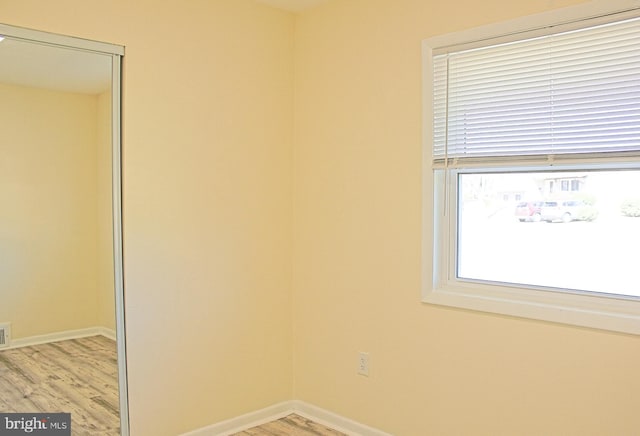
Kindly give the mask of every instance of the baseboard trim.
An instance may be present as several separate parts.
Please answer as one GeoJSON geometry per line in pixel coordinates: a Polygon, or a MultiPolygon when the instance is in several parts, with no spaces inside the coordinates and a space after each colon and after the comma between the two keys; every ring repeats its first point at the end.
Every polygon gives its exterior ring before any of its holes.
{"type": "Polygon", "coordinates": [[[116,340],[116,334],[114,330],[103,327],[91,327],[89,328],[57,332],[41,335],[32,336],[18,339],[12,339],[9,346],[2,349],[4,350],[36,345],[72,339],[75,339],[92,336],[101,335],[113,340],[116,340]]]}
{"type": "Polygon", "coordinates": [[[115,329],[112,329],[104,327],[97,327],[98,331],[98,335],[99,334],[105,337],[114,341],[118,340],[117,339],[116,333],[115,329]]]}
{"type": "Polygon", "coordinates": [[[181,436],[228,436],[281,418],[294,413],[344,433],[350,436],[392,436],[392,435],[362,424],[311,404],[297,400],[284,402],[250,413],[182,434],[181,436]]]}
{"type": "Polygon", "coordinates": [[[252,427],[276,420],[293,413],[292,404],[291,400],[273,405],[263,409],[245,414],[231,419],[214,424],[182,434],[181,436],[226,436],[243,431],[252,427]]]}
{"type": "Polygon", "coordinates": [[[380,430],[365,425],[332,412],[302,401],[292,400],[294,412],[299,415],[312,420],[320,424],[327,426],[351,436],[393,436],[380,430]]]}

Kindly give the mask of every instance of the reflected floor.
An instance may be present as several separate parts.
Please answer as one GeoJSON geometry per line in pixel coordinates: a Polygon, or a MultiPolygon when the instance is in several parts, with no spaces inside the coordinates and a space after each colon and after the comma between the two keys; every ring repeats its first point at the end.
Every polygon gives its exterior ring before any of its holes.
{"type": "Polygon", "coordinates": [[[83,436],[119,436],[119,415],[116,342],[101,335],[83,338],[61,341],[0,351],[0,411],[5,413],[50,412],[60,412],[71,413],[72,425],[72,435],[83,436]]]}

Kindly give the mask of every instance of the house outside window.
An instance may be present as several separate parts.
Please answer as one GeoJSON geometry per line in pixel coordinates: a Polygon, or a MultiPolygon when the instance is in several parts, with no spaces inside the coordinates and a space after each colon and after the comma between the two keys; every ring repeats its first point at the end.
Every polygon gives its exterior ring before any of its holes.
{"type": "Polygon", "coordinates": [[[422,300],[426,302],[640,334],[640,292],[635,275],[636,253],[640,246],[640,26],[640,14],[630,2],[616,2],[629,10],[601,10],[596,19],[591,8],[579,6],[484,28],[430,39],[424,42],[425,78],[425,197],[433,199],[433,220],[425,219],[425,231],[433,235],[432,263],[426,264],[422,300]]]}

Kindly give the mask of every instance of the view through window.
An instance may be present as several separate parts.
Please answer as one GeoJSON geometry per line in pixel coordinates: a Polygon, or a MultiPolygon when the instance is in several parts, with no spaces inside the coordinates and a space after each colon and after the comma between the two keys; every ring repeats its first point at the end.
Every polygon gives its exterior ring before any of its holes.
{"type": "Polygon", "coordinates": [[[640,287],[637,283],[638,253],[640,249],[640,170],[603,170],[590,171],[483,173],[462,173],[458,175],[458,225],[457,278],[632,296],[640,297],[640,287]]]}

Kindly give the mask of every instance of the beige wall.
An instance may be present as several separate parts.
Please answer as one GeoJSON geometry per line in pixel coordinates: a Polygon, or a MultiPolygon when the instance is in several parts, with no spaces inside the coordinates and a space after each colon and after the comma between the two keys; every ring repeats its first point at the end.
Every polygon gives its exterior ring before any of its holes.
{"type": "Polygon", "coordinates": [[[0,214],[1,265],[0,280],[0,321],[11,321],[13,339],[98,326],[96,282],[97,249],[96,192],[96,134],[97,100],[95,96],[82,95],[0,84],[0,196],[3,205],[0,214]]]}
{"type": "Polygon", "coordinates": [[[0,22],[125,45],[123,112],[124,247],[131,427],[133,435],[173,435],[254,410],[291,398],[291,208],[292,62],[293,15],[247,0],[119,0],[104,2],[73,0],[0,0],[0,22]]]}
{"type": "Polygon", "coordinates": [[[535,13],[553,7],[567,6],[571,1],[527,0],[512,1],[334,0],[299,17],[296,23],[294,175],[294,396],[399,436],[437,435],[632,435],[640,429],[640,377],[636,371],[640,356],[640,337],[624,335],[425,305],[421,303],[421,40],[430,36],[535,13]],[[356,375],[357,351],[370,352],[371,377],[356,375]]]}
{"type": "Polygon", "coordinates": [[[97,185],[96,191],[97,209],[97,312],[98,325],[115,331],[115,298],[113,252],[112,172],[112,122],[111,90],[109,90],[97,96],[97,129],[96,133],[97,151],[96,169],[97,185]]]}
{"type": "Polygon", "coordinates": [[[1,22],[126,45],[124,85],[124,244],[131,425],[133,435],[173,435],[295,397],[398,435],[499,434],[628,434],[637,428],[639,343],[636,337],[428,306],[420,304],[421,178],[421,38],[565,5],[568,1],[532,0],[512,1],[336,0],[298,17],[244,0],[118,0],[111,2],[0,0],[1,22]],[[371,378],[356,376],[357,351],[371,352],[371,378]],[[295,115],[292,71],[295,58],[295,115]]]}

